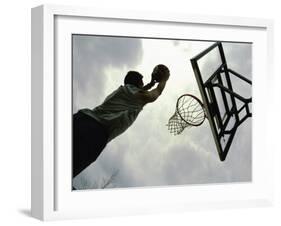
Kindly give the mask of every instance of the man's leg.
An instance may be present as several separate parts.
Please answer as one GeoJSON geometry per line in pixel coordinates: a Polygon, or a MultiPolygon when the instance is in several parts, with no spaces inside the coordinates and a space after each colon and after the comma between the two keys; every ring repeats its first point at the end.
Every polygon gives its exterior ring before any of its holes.
{"type": "Polygon", "coordinates": [[[72,165],[73,171],[73,178],[77,175],[98,158],[102,151],[105,147],[108,139],[108,136],[105,130],[101,124],[91,117],[81,112],[79,112],[74,115],[73,120],[73,144],[72,159],[73,167],[72,165]]]}

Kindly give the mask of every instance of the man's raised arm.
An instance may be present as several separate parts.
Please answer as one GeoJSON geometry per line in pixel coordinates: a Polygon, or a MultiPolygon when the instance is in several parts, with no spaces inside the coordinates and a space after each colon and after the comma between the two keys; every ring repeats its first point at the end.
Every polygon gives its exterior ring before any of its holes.
{"type": "Polygon", "coordinates": [[[141,101],[145,104],[153,102],[161,95],[166,85],[166,83],[170,76],[169,71],[166,71],[162,73],[161,80],[160,80],[156,88],[149,91],[144,90],[139,92],[135,94],[135,97],[141,101]]]}

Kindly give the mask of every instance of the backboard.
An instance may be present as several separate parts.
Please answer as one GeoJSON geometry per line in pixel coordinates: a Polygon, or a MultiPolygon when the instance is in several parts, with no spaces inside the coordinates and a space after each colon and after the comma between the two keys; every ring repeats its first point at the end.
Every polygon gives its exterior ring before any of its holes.
{"type": "Polygon", "coordinates": [[[233,79],[239,80],[242,83],[246,83],[251,90],[251,81],[235,71],[229,68],[228,68],[222,44],[221,42],[216,42],[206,49],[191,59],[192,66],[198,85],[206,113],[217,149],[221,161],[224,161],[226,157],[238,128],[246,119],[252,116],[249,105],[252,101],[252,97],[248,98],[243,97],[239,94],[239,90],[233,90],[233,79]],[[203,61],[204,71],[201,67],[203,61]]]}

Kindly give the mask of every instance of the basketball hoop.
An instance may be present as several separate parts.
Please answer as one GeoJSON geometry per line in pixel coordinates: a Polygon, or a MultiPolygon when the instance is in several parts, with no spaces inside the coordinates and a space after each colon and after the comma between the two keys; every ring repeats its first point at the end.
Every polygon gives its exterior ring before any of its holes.
{"type": "Polygon", "coordinates": [[[181,134],[184,129],[189,127],[196,126],[200,126],[204,121],[206,117],[206,116],[203,103],[196,97],[190,94],[184,94],[178,98],[176,106],[176,110],[174,114],[169,120],[167,125],[170,132],[171,133],[175,135],[181,134]]]}

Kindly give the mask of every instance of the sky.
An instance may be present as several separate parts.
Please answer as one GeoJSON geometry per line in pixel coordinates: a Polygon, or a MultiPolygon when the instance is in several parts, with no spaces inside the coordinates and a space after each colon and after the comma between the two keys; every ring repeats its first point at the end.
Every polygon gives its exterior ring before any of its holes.
{"type": "MultiPolygon", "coordinates": [[[[214,43],[209,41],[201,41],[150,39],[82,35],[73,35],[73,114],[82,108],[93,108],[102,103],[106,96],[123,84],[124,77],[129,70],[139,71],[144,77],[144,84],[149,83],[151,73],[155,65],[164,64],[170,68],[170,77],[162,94],[155,102],[146,105],[134,123],[127,131],[110,142],[96,161],[87,168],[73,180],[73,185],[78,189],[93,189],[102,188],[106,183],[108,188],[121,188],[151,186],[158,186],[219,183],[242,182],[250,182],[252,177],[252,118],[247,119],[239,128],[235,136],[226,160],[222,163],[219,159],[209,124],[207,120],[199,127],[188,128],[179,135],[175,136],[169,133],[166,124],[175,111],[177,97],[188,92],[201,98],[197,83],[190,63],[190,59],[214,43]]],[[[222,43],[229,68],[252,80],[252,51],[251,44],[245,43],[222,43]]],[[[208,76],[217,65],[218,61],[217,53],[214,51],[205,59],[199,62],[203,76],[208,76]]],[[[234,90],[246,97],[251,97],[251,87],[233,79],[234,90]]]]}

